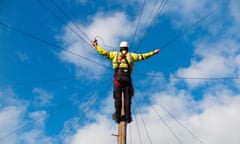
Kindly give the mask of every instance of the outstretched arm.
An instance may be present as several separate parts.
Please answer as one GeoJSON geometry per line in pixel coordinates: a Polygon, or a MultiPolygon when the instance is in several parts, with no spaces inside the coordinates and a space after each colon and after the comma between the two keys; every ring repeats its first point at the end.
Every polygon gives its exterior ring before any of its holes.
{"type": "Polygon", "coordinates": [[[110,56],[110,52],[104,49],[98,45],[97,40],[93,40],[95,41],[92,41],[92,45],[96,50],[98,53],[102,55],[107,57],[108,59],[110,56]]]}
{"type": "Polygon", "coordinates": [[[134,61],[139,61],[147,59],[154,55],[158,54],[160,51],[160,49],[156,49],[153,51],[141,54],[132,53],[134,54],[132,54],[134,61]]]}

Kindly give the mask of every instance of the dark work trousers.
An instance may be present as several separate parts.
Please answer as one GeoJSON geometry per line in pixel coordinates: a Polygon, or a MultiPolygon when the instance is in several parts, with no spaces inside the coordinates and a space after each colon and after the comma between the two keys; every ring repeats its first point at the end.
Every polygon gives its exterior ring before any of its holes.
{"type": "Polygon", "coordinates": [[[126,116],[126,120],[129,120],[131,117],[131,96],[132,98],[131,94],[132,84],[124,85],[118,85],[114,84],[114,88],[113,95],[115,102],[115,114],[117,119],[120,120],[121,115],[122,101],[122,92],[124,92],[124,105],[125,103],[124,107],[124,111],[126,116]]]}

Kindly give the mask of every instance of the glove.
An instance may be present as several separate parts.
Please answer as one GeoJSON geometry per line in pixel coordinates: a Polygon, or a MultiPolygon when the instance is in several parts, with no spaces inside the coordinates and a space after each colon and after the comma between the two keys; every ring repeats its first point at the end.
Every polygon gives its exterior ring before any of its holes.
{"type": "Polygon", "coordinates": [[[160,51],[160,49],[155,49],[154,52],[156,54],[158,54],[160,51]]]}
{"type": "Polygon", "coordinates": [[[98,45],[96,38],[93,42],[92,40],[92,46],[95,47],[98,45]]]}

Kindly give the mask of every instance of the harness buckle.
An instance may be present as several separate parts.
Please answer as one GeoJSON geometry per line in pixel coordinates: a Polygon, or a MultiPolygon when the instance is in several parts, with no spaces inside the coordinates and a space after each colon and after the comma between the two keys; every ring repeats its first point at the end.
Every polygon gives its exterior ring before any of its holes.
{"type": "Polygon", "coordinates": [[[128,72],[128,69],[123,69],[123,72],[128,72]]]}

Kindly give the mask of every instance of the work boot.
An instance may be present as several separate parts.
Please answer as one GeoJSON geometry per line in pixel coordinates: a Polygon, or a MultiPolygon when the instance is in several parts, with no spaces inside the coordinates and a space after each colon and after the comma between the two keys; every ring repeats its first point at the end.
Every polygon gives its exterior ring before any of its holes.
{"type": "Polygon", "coordinates": [[[133,121],[131,116],[129,117],[127,117],[126,120],[127,123],[131,123],[133,121]]]}
{"type": "Polygon", "coordinates": [[[119,119],[115,113],[113,115],[112,113],[112,118],[116,123],[120,123],[120,117],[119,119]]]}

